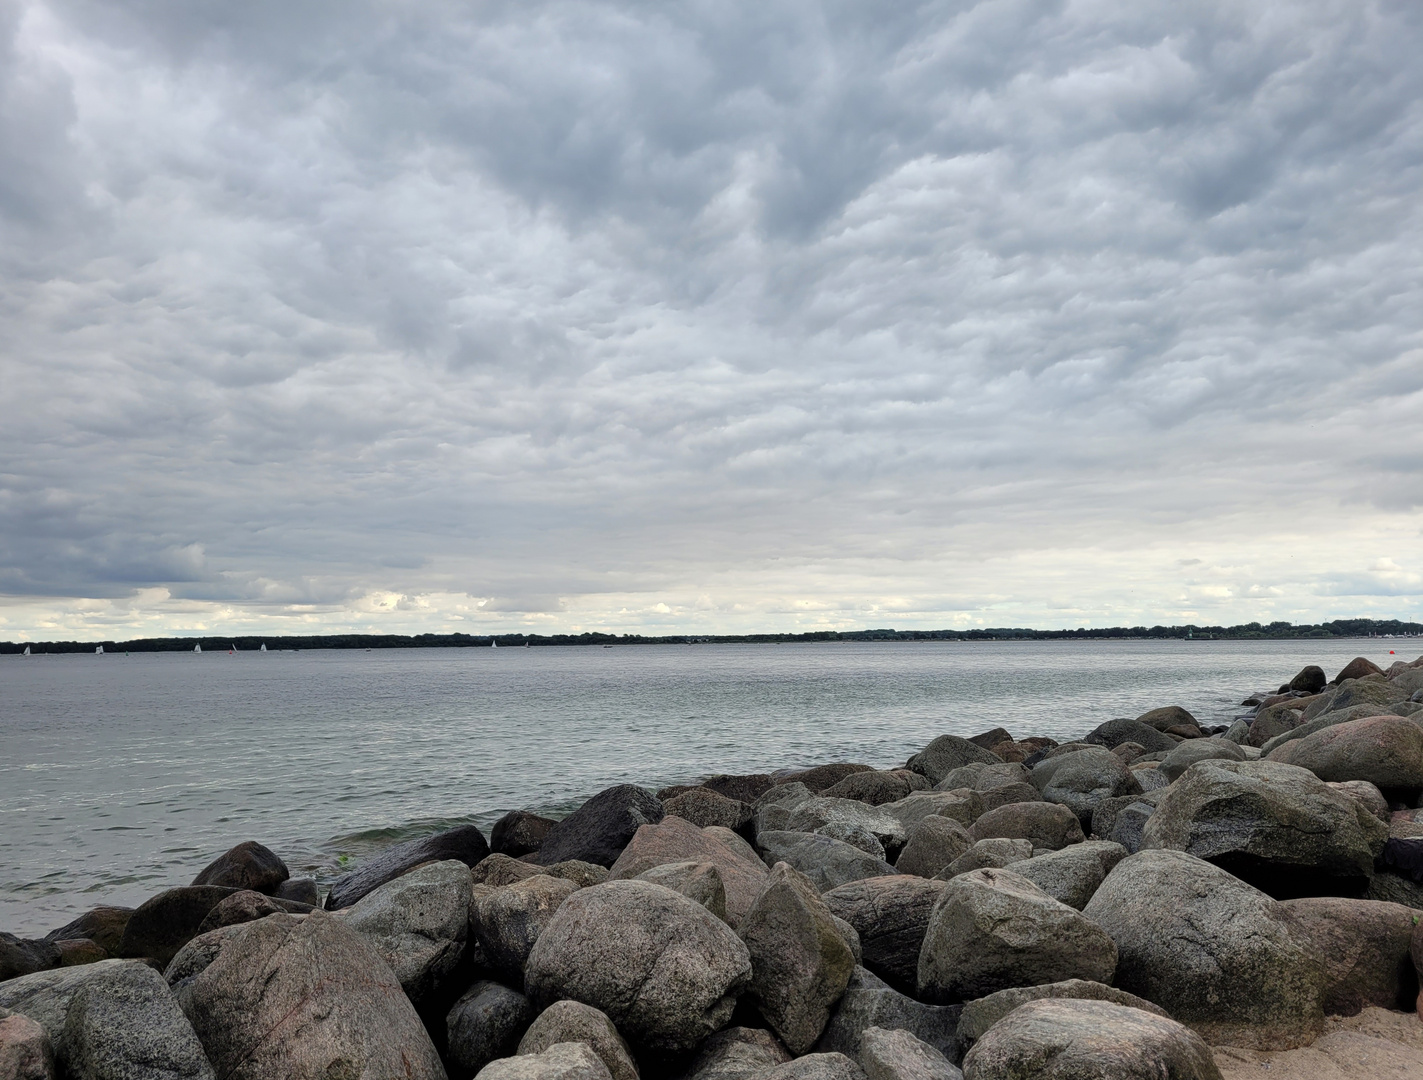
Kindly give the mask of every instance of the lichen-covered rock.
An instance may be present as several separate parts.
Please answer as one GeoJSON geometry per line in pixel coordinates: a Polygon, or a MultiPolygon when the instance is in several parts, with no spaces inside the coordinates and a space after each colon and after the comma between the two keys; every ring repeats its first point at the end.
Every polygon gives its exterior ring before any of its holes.
{"type": "Polygon", "coordinates": [[[700,827],[718,826],[739,830],[750,826],[753,812],[751,806],[738,800],[728,798],[704,787],[696,787],[663,803],[667,815],[683,818],[700,827]]]}
{"type": "Polygon", "coordinates": [[[965,873],[981,869],[1000,869],[1033,857],[1033,847],[1031,841],[1023,839],[991,838],[978,841],[962,855],[934,876],[939,880],[950,880],[965,873]]]}
{"type": "Polygon", "coordinates": [[[212,1080],[213,1071],[193,1029],[174,1000],[162,976],[145,964],[130,960],[108,960],[89,965],[45,971],[0,983],[0,1006],[21,1013],[40,1024],[52,1045],[58,1073],[80,1080],[125,1080],[130,1077],[156,1077],[165,1080],[212,1080]]]}
{"type": "Polygon", "coordinates": [[[1222,1080],[1209,1046],[1193,1031],[1172,1019],[1105,1001],[1047,999],[1027,1003],[990,1028],[964,1058],[966,1080],[1086,1080],[1107,1077],[1116,1080],[1222,1080]]]}
{"type": "Polygon", "coordinates": [[[1212,864],[1177,850],[1145,850],[1118,863],[1083,911],[1115,941],[1119,956],[1113,985],[1158,1004],[1214,1045],[1233,1045],[1261,1049],[1285,1049],[1309,1043],[1322,1028],[1322,971],[1317,960],[1290,932],[1272,898],[1212,864]]]}
{"type": "Polygon", "coordinates": [[[520,1055],[498,1059],[485,1066],[476,1076],[481,1080],[611,1080],[611,1075],[606,1066],[590,1047],[580,1042],[556,1044],[537,1054],[520,1055]]]}
{"type": "Polygon", "coordinates": [[[474,983],[456,1002],[446,1015],[447,1056],[456,1066],[472,1075],[495,1059],[512,1055],[534,1016],[532,1004],[523,995],[496,982],[482,980],[474,983]]]}
{"type": "Polygon", "coordinates": [[[1056,850],[1082,842],[1085,838],[1081,825],[1072,810],[1058,803],[1039,801],[1007,804],[986,812],[967,830],[974,841],[993,838],[1028,839],[1035,849],[1042,848],[1056,850]]]}
{"type": "Polygon", "coordinates": [[[1382,790],[1401,790],[1416,794],[1423,786],[1423,726],[1410,719],[1394,716],[1376,716],[1333,726],[1277,747],[1268,754],[1269,760],[1306,768],[1324,781],[1340,782],[1361,780],[1370,782],[1382,790]]]}
{"type": "Polygon", "coordinates": [[[962,1072],[937,1050],[905,1030],[890,1030],[874,1027],[863,1032],[858,1061],[868,1080],[962,1080],[962,1072]]]}
{"type": "Polygon", "coordinates": [[[849,775],[828,788],[822,794],[826,797],[852,799],[875,805],[897,801],[906,797],[911,791],[908,781],[890,772],[871,770],[849,775]]]}
{"type": "Polygon", "coordinates": [[[769,1026],[793,1054],[806,1054],[819,1038],[855,967],[854,959],[813,884],[785,863],[777,863],[772,869],[765,888],[741,924],[738,931],[750,955],[753,974],[749,988],[769,1026]]]}
{"type": "Polygon", "coordinates": [[[559,1043],[582,1043],[594,1052],[609,1070],[613,1080],[639,1080],[639,1072],[626,1043],[605,1013],[580,1002],[565,1000],[555,1002],[542,1012],[524,1034],[517,1051],[519,1055],[538,1054],[559,1043]]]}
{"type": "Polygon", "coordinates": [[[110,955],[117,954],[127,922],[134,912],[132,908],[116,906],[99,906],[87,912],[68,924],[46,935],[45,940],[56,941],[86,939],[92,941],[110,955]]]}
{"type": "Polygon", "coordinates": [[[639,875],[636,880],[644,880],[670,888],[695,901],[721,920],[729,923],[724,883],[716,866],[709,862],[686,861],[653,867],[639,875]]]}
{"type": "Polygon", "coordinates": [[[0,1008],[0,1076],[8,1080],[55,1080],[55,1065],[52,1047],[49,1039],[42,1026],[28,1017],[0,1008]]]}
{"type": "Polygon", "coordinates": [[[1155,1004],[1137,996],[1104,984],[1088,980],[1073,979],[1060,982],[1029,987],[1008,988],[967,1003],[960,1014],[958,1032],[960,1045],[967,1048],[984,1035],[993,1025],[1019,1007],[1031,1001],[1052,999],[1099,1000],[1167,1017],[1166,1012],[1155,1004]]]}
{"type": "Polygon", "coordinates": [[[1033,767],[1032,781],[1046,801],[1063,805],[1075,814],[1084,830],[1090,827],[1093,809],[1104,800],[1142,792],[1141,788],[1133,773],[1120,758],[1103,748],[1089,747],[1047,759],[1033,767]]]}
{"type": "Polygon", "coordinates": [[[331,911],[350,906],[378,887],[425,863],[450,860],[456,860],[472,868],[491,853],[484,835],[474,826],[466,825],[396,844],[364,861],[354,870],[340,878],[333,884],[326,898],[326,909],[331,911]]]}
{"type": "Polygon", "coordinates": [[[1086,841],[1060,850],[1040,855],[1012,864],[1012,872],[1028,879],[1055,899],[1077,910],[1084,908],[1107,875],[1128,852],[1122,845],[1108,841],[1086,841]]]}
{"type": "Polygon", "coordinates": [[[611,868],[641,826],[661,823],[665,815],[663,806],[652,793],[634,785],[624,784],[600,792],[550,829],[538,851],[529,856],[531,861],[544,866],[568,860],[577,860],[611,868]]]}
{"type": "Polygon", "coordinates": [[[458,860],[446,860],[417,868],[373,890],[352,906],[341,911],[337,917],[371,943],[398,978],[407,996],[418,1006],[443,986],[464,955],[469,928],[472,895],[469,868],[458,860]]]}
{"type": "Polygon", "coordinates": [[[956,1031],[961,1007],[926,1004],[893,989],[862,967],[856,969],[816,1048],[820,1052],[839,1052],[854,1058],[858,1056],[864,1031],[872,1027],[907,1030],[954,1061],[958,1059],[956,1031]]]}
{"type": "Polygon", "coordinates": [[[894,865],[899,873],[932,878],[971,847],[976,840],[964,826],[954,819],[932,815],[923,818],[909,829],[907,841],[894,865]]]}
{"type": "Polygon", "coordinates": [[[470,917],[471,928],[482,949],[489,967],[516,987],[522,985],[527,960],[538,938],[561,906],[578,889],[572,882],[547,875],[537,875],[497,889],[474,900],[470,917]]]}
{"type": "Polygon", "coordinates": [[[881,977],[912,989],[916,982],[919,952],[933,907],[947,886],[946,882],[928,880],[911,874],[863,879],[825,892],[821,898],[831,913],[849,923],[858,935],[863,953],[863,965],[881,977]]]}
{"type": "Polygon", "coordinates": [[[1369,1006],[1410,1010],[1417,1002],[1417,979],[1410,954],[1416,911],[1401,904],[1333,897],[1317,897],[1283,901],[1276,910],[1294,938],[1316,957],[1324,972],[1322,1004],[1325,1014],[1353,1016],[1369,1006]]]}
{"type": "Polygon", "coordinates": [[[1159,763],[1159,769],[1166,779],[1173,782],[1191,765],[1198,761],[1215,759],[1240,761],[1245,760],[1245,754],[1238,744],[1228,740],[1212,738],[1186,741],[1177,746],[1159,763]]]}
{"type": "Polygon", "coordinates": [[[1117,960],[1117,948],[1106,932],[1083,914],[1055,900],[1031,882],[1007,870],[976,870],[951,880],[931,916],[920,953],[917,984],[920,998],[941,1003],[971,1000],[1007,987],[1042,984],[1076,978],[1111,983],[1117,960]]]}
{"type": "Polygon", "coordinates": [[[887,852],[897,852],[905,843],[906,833],[904,825],[895,815],[857,800],[820,796],[803,801],[794,808],[785,826],[785,831],[816,832],[831,824],[860,828],[876,838],[887,852]]]}
{"type": "Polygon", "coordinates": [[[1242,762],[1211,760],[1194,763],[1160,798],[1142,833],[1142,850],[1169,848],[1209,860],[1276,895],[1332,891],[1328,885],[1311,887],[1311,879],[1327,878],[1362,885],[1373,873],[1374,861],[1387,839],[1387,828],[1354,800],[1331,788],[1308,770],[1273,761],[1242,762]]]}
{"type": "Polygon", "coordinates": [[[61,964],[61,950],[53,941],[38,939],[22,939],[10,933],[0,932],[0,981],[14,978],[57,967],[61,964]]]}
{"type": "Polygon", "coordinates": [[[217,1074],[227,1080],[303,1080],[340,1076],[370,1078],[399,1076],[404,1080],[444,1080],[444,1069],[422,1023],[396,977],[374,946],[336,917],[319,911],[303,916],[281,914],[213,931],[189,943],[169,966],[168,977],[180,1006],[189,1018],[217,1074]]]}
{"type": "Polygon", "coordinates": [[[537,940],[525,970],[526,991],[539,1007],[567,997],[601,1009],[631,1042],[659,1055],[686,1052],[728,1021],[737,998],[752,978],[748,949],[730,928],[699,905],[676,892],[648,882],[619,880],[580,890],[566,900],[537,940]]]}
{"type": "Polygon", "coordinates": [[[199,934],[224,926],[250,921],[281,912],[300,914],[312,910],[312,906],[291,901],[287,901],[252,890],[242,890],[224,898],[210,910],[197,930],[199,934]]]}
{"type": "Polygon", "coordinates": [[[727,921],[734,927],[738,925],[765,884],[767,869],[760,859],[747,854],[748,846],[738,837],[730,840],[708,829],[701,828],[682,818],[670,816],[658,824],[641,826],[609,872],[609,880],[624,880],[638,877],[654,867],[683,862],[711,863],[717,868],[726,896],[727,921]]]}
{"type": "Polygon", "coordinates": [[[866,1080],[863,1072],[855,1061],[838,1052],[809,1054],[777,1067],[765,1074],[765,1080],[866,1080]]]}
{"type": "Polygon", "coordinates": [[[950,735],[944,735],[935,739],[924,749],[909,759],[906,767],[927,777],[933,784],[938,785],[951,771],[964,765],[975,763],[1000,764],[1001,760],[989,750],[961,737],[950,735]]]}
{"type": "Polygon", "coordinates": [[[274,852],[256,841],[247,841],[237,845],[218,857],[191,881],[192,886],[220,886],[271,894],[290,876],[287,866],[274,852]]]}
{"type": "Polygon", "coordinates": [[[807,876],[822,892],[849,882],[875,876],[887,876],[896,873],[893,866],[848,844],[823,835],[792,831],[777,831],[758,835],[757,841],[763,852],[763,861],[770,866],[783,861],[807,876]]]}

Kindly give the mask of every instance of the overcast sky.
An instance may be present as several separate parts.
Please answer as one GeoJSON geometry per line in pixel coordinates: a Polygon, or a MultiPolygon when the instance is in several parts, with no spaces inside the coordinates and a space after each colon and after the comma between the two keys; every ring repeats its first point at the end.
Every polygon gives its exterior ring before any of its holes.
{"type": "Polygon", "coordinates": [[[942,2],[463,3],[267,0],[0,0],[0,638],[107,637],[194,631],[740,631],[867,627],[1067,626],[1423,615],[1423,4],[1399,2],[942,2]]]}

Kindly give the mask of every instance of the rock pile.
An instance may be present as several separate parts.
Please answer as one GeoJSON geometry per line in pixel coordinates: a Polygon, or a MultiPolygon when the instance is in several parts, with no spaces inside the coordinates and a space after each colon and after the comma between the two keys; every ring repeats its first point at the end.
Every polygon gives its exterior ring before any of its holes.
{"type": "Polygon", "coordinates": [[[0,935],[0,1077],[259,1079],[298,1077],[519,1080],[984,1080],[1014,1077],[1220,1077],[1210,1045],[1272,1051],[1310,1044],[1331,1016],[1375,1008],[1417,1010],[1423,926],[1423,701],[1423,660],[1381,671],[1360,658],[1331,681],[1314,665],[1245,704],[1251,711],[1227,727],[1207,728],[1177,705],[1107,722],[1070,744],[992,729],[970,739],[943,734],[897,769],[842,762],[778,774],[722,776],[656,793],[628,784],[606,790],[560,821],[518,810],[484,834],[470,825],[393,846],[332,883],[324,898],[263,845],[246,841],[134,910],[101,906],[39,941],[0,935]]]}

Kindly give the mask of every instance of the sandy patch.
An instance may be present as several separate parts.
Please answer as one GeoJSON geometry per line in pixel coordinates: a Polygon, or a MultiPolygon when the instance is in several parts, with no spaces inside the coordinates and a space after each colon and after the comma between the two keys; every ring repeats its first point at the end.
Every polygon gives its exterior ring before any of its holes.
{"type": "Polygon", "coordinates": [[[1230,1047],[1213,1047],[1214,1058],[1225,1080],[1418,1080],[1423,1077],[1423,1024],[1416,1013],[1395,1012],[1371,1006],[1355,1017],[1326,1017],[1324,1032],[1311,1046],[1283,1052],[1263,1052],[1230,1047]]]}

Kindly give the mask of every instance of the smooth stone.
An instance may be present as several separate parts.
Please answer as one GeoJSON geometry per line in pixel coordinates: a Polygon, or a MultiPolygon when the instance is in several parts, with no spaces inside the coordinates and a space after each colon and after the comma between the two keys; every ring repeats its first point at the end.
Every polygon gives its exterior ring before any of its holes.
{"type": "Polygon", "coordinates": [[[1072,979],[1055,983],[1004,989],[965,1004],[959,1020],[958,1033],[960,1045],[966,1049],[978,1040],[995,1024],[1019,1007],[1031,1001],[1050,999],[1101,1000],[1163,1016],[1169,1015],[1155,1003],[1099,982],[1079,979],[1072,979]]]}
{"type": "Polygon", "coordinates": [[[784,830],[796,806],[815,797],[813,793],[803,784],[797,782],[777,785],[765,792],[753,806],[752,832],[758,836],[763,832],[784,830]]]}
{"type": "Polygon", "coordinates": [[[216,858],[193,879],[191,886],[219,886],[271,894],[290,876],[287,866],[274,852],[256,841],[246,841],[235,846],[216,858]]]}
{"type": "Polygon", "coordinates": [[[1034,767],[1031,780],[1046,801],[1064,805],[1076,815],[1084,831],[1090,827],[1092,813],[1096,805],[1107,799],[1141,793],[1141,788],[1132,771],[1115,755],[1106,749],[1090,747],[1048,759],[1034,767]]]}
{"type": "Polygon", "coordinates": [[[219,927],[246,922],[281,912],[304,913],[312,909],[311,905],[298,904],[290,901],[280,902],[274,897],[252,890],[244,889],[223,899],[209,911],[198,928],[197,935],[219,927]]]}
{"type": "Polygon", "coordinates": [[[770,1032],[760,1028],[732,1027],[713,1034],[704,1042],[686,1075],[686,1080],[749,1080],[760,1077],[782,1064],[791,1060],[791,1055],[770,1032]]]}
{"type": "Polygon", "coordinates": [[[898,819],[907,831],[926,817],[935,816],[953,819],[966,827],[985,811],[981,793],[967,789],[916,792],[895,803],[882,804],[880,809],[898,819]]]}
{"type": "Polygon", "coordinates": [[[1031,771],[1019,762],[1001,762],[993,763],[975,762],[958,768],[947,774],[941,782],[946,790],[961,788],[983,791],[1012,784],[1030,782],[1031,771]]]}
{"type": "Polygon", "coordinates": [[[1000,764],[1001,760],[989,750],[970,741],[954,735],[944,735],[935,739],[923,750],[911,757],[906,766],[910,770],[925,776],[937,786],[951,771],[964,765],[975,763],[1000,764]]]}
{"type": "Polygon", "coordinates": [[[518,1046],[518,1055],[538,1054],[559,1043],[582,1043],[601,1059],[614,1080],[639,1080],[639,1072],[626,1043],[606,1014],[591,1006],[575,1001],[565,1000],[555,1002],[542,1012],[528,1028],[518,1046]]]}
{"type": "Polygon", "coordinates": [[[864,802],[870,805],[879,805],[900,800],[910,795],[909,782],[893,773],[872,770],[851,774],[822,792],[825,797],[851,799],[864,802]]]}
{"type": "Polygon", "coordinates": [[[62,957],[60,947],[52,941],[40,939],[22,939],[10,933],[0,932],[0,980],[6,980],[31,974],[60,966],[62,957]]]}
{"type": "Polygon", "coordinates": [[[312,907],[321,907],[321,899],[316,881],[312,878],[289,878],[278,886],[271,895],[277,899],[286,900],[312,907]]]}
{"type": "Polygon", "coordinates": [[[188,941],[196,936],[211,910],[238,890],[219,886],[190,886],[170,889],[156,895],[138,907],[128,919],[116,953],[126,958],[151,958],[165,966],[188,941]]]}
{"type": "Polygon", "coordinates": [[[509,811],[495,823],[490,832],[489,841],[490,851],[516,859],[539,850],[556,821],[524,810],[509,811]]]}
{"type": "Polygon", "coordinates": [[[1291,691],[1301,691],[1311,694],[1317,694],[1323,690],[1327,684],[1327,677],[1322,668],[1317,665],[1307,665],[1291,679],[1288,685],[1291,691]]]}
{"type": "Polygon", "coordinates": [[[873,771],[870,766],[854,763],[832,763],[790,773],[777,779],[778,784],[800,783],[812,793],[818,795],[853,773],[873,771]]]}
{"type": "Polygon", "coordinates": [[[932,878],[973,846],[975,840],[964,826],[954,819],[930,815],[920,820],[909,829],[907,841],[894,865],[899,873],[932,878]]]}
{"type": "Polygon", "coordinates": [[[872,1027],[907,1030],[948,1057],[952,1061],[957,1061],[957,1026],[961,1007],[926,1004],[893,989],[864,968],[858,967],[815,1049],[823,1052],[836,1051],[857,1058],[864,1032],[872,1027]]]}
{"type": "Polygon", "coordinates": [[[808,1054],[776,1067],[765,1074],[765,1080],[866,1080],[865,1075],[856,1062],[845,1055],[833,1052],[808,1054]]]}
{"type": "Polygon", "coordinates": [[[674,890],[699,904],[724,922],[729,922],[726,900],[726,890],[719,871],[713,863],[707,862],[686,861],[653,867],[637,876],[636,880],[648,881],[674,890]]]}
{"type": "Polygon", "coordinates": [[[658,824],[641,826],[609,872],[610,881],[636,878],[657,866],[688,862],[708,862],[716,867],[725,890],[727,921],[734,929],[749,909],[764,886],[768,869],[745,841],[731,832],[721,835],[712,829],[701,828],[682,818],[670,816],[658,824]]]}
{"type": "Polygon", "coordinates": [[[1328,786],[1352,798],[1383,823],[1387,824],[1391,821],[1388,801],[1377,786],[1367,781],[1356,780],[1343,782],[1326,782],[1328,786]]]}
{"type": "Polygon", "coordinates": [[[520,1039],[534,1018],[533,1006],[523,995],[496,982],[482,980],[474,983],[453,1005],[446,1016],[446,1041],[448,1058],[461,1069],[473,1075],[494,1059],[513,1055],[520,1044],[520,1039]]]}
{"type": "Polygon", "coordinates": [[[1082,740],[1085,744],[1102,746],[1109,750],[1123,743],[1130,742],[1141,745],[1148,752],[1169,751],[1175,747],[1177,741],[1166,734],[1134,719],[1120,718],[1102,723],[1082,740]]]}
{"type": "Polygon", "coordinates": [[[746,829],[750,826],[753,815],[751,806],[738,800],[728,798],[706,788],[694,788],[663,803],[667,815],[683,818],[700,827],[719,826],[736,830],[746,829]]]}
{"type": "Polygon", "coordinates": [[[868,1080],[962,1080],[963,1073],[940,1052],[905,1030],[889,1030],[873,1027],[866,1030],[862,1035],[858,1061],[868,1080]]]}
{"type": "Polygon", "coordinates": [[[795,807],[786,824],[784,831],[816,832],[828,825],[859,827],[874,837],[883,847],[886,852],[895,853],[903,846],[907,835],[904,825],[894,814],[852,799],[840,799],[821,796],[806,800],[795,807]]]}
{"type": "Polygon", "coordinates": [[[763,860],[768,866],[780,862],[785,862],[806,875],[820,890],[825,891],[853,881],[871,877],[892,875],[896,872],[893,866],[843,842],[819,834],[788,831],[779,831],[758,835],[758,843],[763,850],[763,860]]]}
{"type": "Polygon", "coordinates": [[[935,876],[936,880],[950,880],[963,874],[982,869],[1001,869],[1033,857],[1034,851],[1031,841],[1023,839],[990,838],[975,842],[966,852],[947,866],[935,876]]]}
{"type": "Polygon", "coordinates": [[[884,846],[879,839],[859,824],[843,821],[831,821],[813,831],[818,834],[846,843],[878,859],[885,859],[886,853],[884,846]]]}
{"type": "Polygon", "coordinates": [[[1201,760],[1219,759],[1240,761],[1245,759],[1244,751],[1233,742],[1214,738],[1187,741],[1174,748],[1159,765],[1159,769],[1166,779],[1173,782],[1192,764],[1201,760]]]}
{"type": "Polygon", "coordinates": [[[541,934],[552,920],[558,910],[578,889],[572,882],[547,875],[537,875],[494,890],[473,900],[471,907],[470,927],[483,952],[489,967],[515,987],[522,986],[528,958],[541,934]]]}
{"type": "Polygon", "coordinates": [[[112,955],[118,951],[126,925],[135,909],[119,906],[99,906],[87,912],[68,924],[46,935],[46,941],[61,941],[69,939],[88,939],[112,955]]]}
{"type": "Polygon", "coordinates": [[[0,1009],[0,1076],[8,1080],[55,1080],[55,1065],[53,1051],[49,1038],[42,1026],[28,1017],[0,1009]]]}
{"type": "Polygon", "coordinates": [[[490,854],[488,845],[482,833],[473,825],[465,825],[431,835],[395,844],[365,861],[354,870],[338,879],[331,887],[326,898],[326,909],[332,911],[350,906],[375,889],[425,863],[456,860],[472,868],[490,854]]]}
{"type": "Polygon", "coordinates": [[[1049,802],[1009,803],[986,812],[967,830],[974,841],[993,838],[1028,839],[1035,848],[1059,849],[1082,842],[1085,838],[1081,825],[1072,810],[1060,804],[1049,802]]]}
{"type": "Polygon", "coordinates": [[[611,1080],[611,1074],[603,1062],[589,1046],[580,1042],[556,1044],[537,1054],[519,1055],[498,1059],[488,1064],[477,1075],[478,1080],[611,1080]]]}
{"type": "Polygon", "coordinates": [[[768,774],[717,774],[703,780],[700,786],[704,787],[728,798],[754,805],[759,798],[775,785],[774,779],[768,774]]]}
{"type": "Polygon", "coordinates": [[[1304,943],[1324,967],[1322,1008],[1327,1015],[1354,1016],[1368,1006],[1408,1010],[1418,1003],[1418,979],[1410,954],[1417,912],[1405,905],[1360,899],[1321,897],[1282,901],[1276,911],[1295,939],[1304,943]]]}
{"type": "Polygon", "coordinates": [[[1332,782],[1367,781],[1384,791],[1402,789],[1414,796],[1423,788],[1423,726],[1410,719],[1391,716],[1376,716],[1330,727],[1276,748],[1267,755],[1268,760],[1307,768],[1322,780],[1332,782]]]}
{"type": "Polygon", "coordinates": [[[1083,909],[1109,873],[1129,853],[1122,845],[1108,841],[1086,841],[1067,848],[1013,863],[1011,871],[1031,881],[1055,899],[1079,911],[1083,909]]]}
{"type": "Polygon", "coordinates": [[[568,860],[577,860],[611,868],[640,826],[660,823],[665,815],[664,808],[652,793],[634,785],[624,784],[600,792],[550,829],[539,851],[529,857],[540,866],[568,860]]]}

